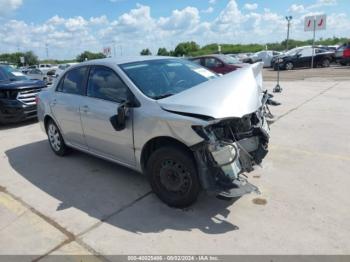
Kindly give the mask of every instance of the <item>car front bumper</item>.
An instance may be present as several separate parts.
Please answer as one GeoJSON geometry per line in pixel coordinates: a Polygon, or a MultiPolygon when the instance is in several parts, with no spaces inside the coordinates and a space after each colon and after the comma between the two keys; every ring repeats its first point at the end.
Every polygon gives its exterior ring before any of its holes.
{"type": "Polygon", "coordinates": [[[0,99],[0,123],[15,123],[30,119],[35,119],[37,116],[37,106],[35,105],[27,105],[17,100],[0,99]]]}

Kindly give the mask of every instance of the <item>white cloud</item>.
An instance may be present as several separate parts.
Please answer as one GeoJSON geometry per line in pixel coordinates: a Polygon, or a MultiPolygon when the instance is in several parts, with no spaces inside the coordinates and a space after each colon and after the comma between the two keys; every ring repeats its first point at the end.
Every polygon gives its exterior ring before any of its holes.
{"type": "Polygon", "coordinates": [[[105,25],[109,23],[107,16],[103,15],[99,17],[91,17],[89,20],[90,24],[97,25],[105,25]]]}
{"type": "Polygon", "coordinates": [[[253,4],[248,3],[247,2],[244,6],[245,9],[250,10],[256,10],[258,8],[258,4],[256,3],[251,3],[253,4]]]}
{"type": "Polygon", "coordinates": [[[213,5],[216,4],[217,0],[209,0],[209,4],[213,5]]]}
{"type": "Polygon", "coordinates": [[[208,9],[201,10],[201,13],[212,13],[214,10],[214,8],[210,6],[211,7],[206,8],[208,9]]]}
{"type": "Polygon", "coordinates": [[[305,7],[303,5],[293,4],[289,7],[288,11],[295,13],[301,13],[305,11],[305,7]]]}
{"type": "Polygon", "coordinates": [[[313,10],[323,7],[328,6],[332,6],[337,5],[337,0],[318,0],[314,3],[309,5],[296,4],[292,4],[288,9],[289,12],[296,13],[301,13],[310,12],[313,10]]]}
{"type": "Polygon", "coordinates": [[[316,3],[310,5],[305,8],[309,10],[311,9],[314,9],[326,6],[333,6],[337,5],[337,0],[317,0],[316,3]]]}
{"type": "Polygon", "coordinates": [[[161,17],[158,22],[160,26],[162,29],[171,30],[181,30],[186,29],[192,27],[198,23],[199,21],[199,12],[197,8],[193,7],[187,7],[181,10],[174,10],[171,15],[170,17],[161,17]]]}
{"type": "Polygon", "coordinates": [[[21,0],[0,0],[0,17],[9,13],[16,10],[17,9],[23,4],[23,1],[21,0]]]}
{"type": "MultiPolygon", "coordinates": [[[[50,57],[61,59],[74,57],[85,50],[101,51],[103,47],[116,45],[117,54],[130,55],[137,55],[141,49],[148,47],[155,54],[158,47],[165,47],[172,50],[180,41],[195,41],[201,45],[217,42],[224,43],[264,43],[284,40],[286,35],[286,21],[283,15],[266,8],[262,10],[247,10],[244,6],[239,7],[236,0],[229,0],[226,5],[215,18],[209,21],[201,18],[201,14],[210,9],[200,11],[196,8],[188,6],[182,9],[172,11],[168,16],[160,17],[153,17],[149,6],[138,4],[132,9],[114,18],[103,15],[98,17],[84,17],[80,16],[64,18],[56,15],[42,23],[29,23],[19,20],[3,20],[0,29],[0,51],[5,52],[12,52],[17,50],[18,45],[22,51],[32,50],[41,57],[45,59],[45,42],[49,45],[50,57]]],[[[350,28],[344,27],[345,24],[350,24],[350,18],[344,13],[328,14],[327,30],[317,32],[317,37],[345,36],[350,34],[350,28]]],[[[318,8],[303,5],[305,11],[301,12],[302,8],[296,5],[293,9],[294,11],[291,30],[291,38],[302,39],[308,39],[313,36],[303,31],[303,20],[305,15],[320,13],[318,8]]],[[[335,1],[315,0],[314,4],[321,4],[325,5],[334,4],[335,1]]]]}

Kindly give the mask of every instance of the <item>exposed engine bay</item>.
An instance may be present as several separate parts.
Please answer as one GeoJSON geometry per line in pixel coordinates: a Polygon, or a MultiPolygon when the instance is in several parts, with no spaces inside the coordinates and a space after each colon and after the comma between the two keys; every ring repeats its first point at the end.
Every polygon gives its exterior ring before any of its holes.
{"type": "Polygon", "coordinates": [[[205,127],[194,127],[195,131],[205,139],[203,142],[193,148],[199,168],[199,175],[203,186],[207,191],[216,193],[222,196],[231,198],[240,196],[254,191],[259,192],[258,188],[248,182],[244,174],[253,171],[255,166],[260,164],[268,152],[269,134],[269,126],[265,116],[269,111],[264,100],[263,106],[256,112],[246,115],[241,118],[232,118],[215,121],[205,127]]]}

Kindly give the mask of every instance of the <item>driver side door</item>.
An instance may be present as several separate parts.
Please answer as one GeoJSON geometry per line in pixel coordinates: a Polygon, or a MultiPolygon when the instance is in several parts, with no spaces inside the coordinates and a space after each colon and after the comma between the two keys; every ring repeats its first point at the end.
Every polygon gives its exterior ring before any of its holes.
{"type": "Polygon", "coordinates": [[[130,91],[113,69],[103,66],[94,66],[90,69],[87,86],[87,94],[81,107],[81,120],[87,145],[90,151],[96,154],[109,159],[114,160],[128,166],[135,166],[135,159],[133,139],[133,132],[132,109],[129,110],[129,114],[126,123],[125,129],[118,131],[115,130],[111,122],[111,117],[117,116],[117,110],[120,104],[128,99],[130,91]]]}

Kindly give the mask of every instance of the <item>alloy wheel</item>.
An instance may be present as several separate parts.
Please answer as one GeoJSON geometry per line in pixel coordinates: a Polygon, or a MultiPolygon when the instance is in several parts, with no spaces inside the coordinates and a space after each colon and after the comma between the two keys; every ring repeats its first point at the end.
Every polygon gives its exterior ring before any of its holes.
{"type": "Polygon", "coordinates": [[[55,151],[59,151],[61,148],[62,143],[59,132],[57,128],[54,124],[50,124],[48,128],[48,135],[50,143],[52,147],[55,151]]]}

